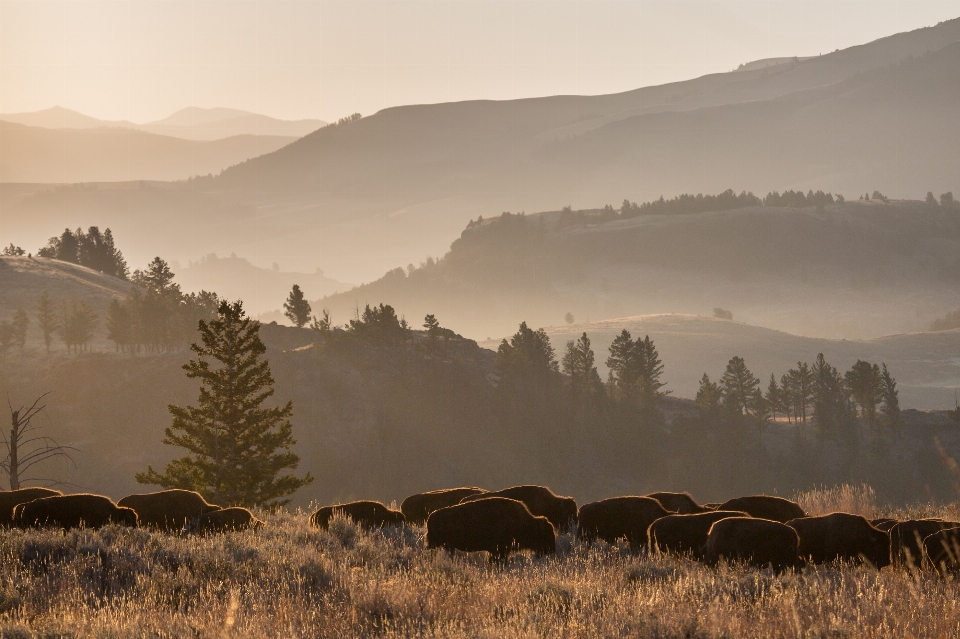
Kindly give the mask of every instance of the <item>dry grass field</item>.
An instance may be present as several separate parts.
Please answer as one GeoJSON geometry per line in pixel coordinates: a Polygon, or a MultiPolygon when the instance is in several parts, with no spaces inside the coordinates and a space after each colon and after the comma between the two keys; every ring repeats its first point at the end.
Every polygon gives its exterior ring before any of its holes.
{"type": "MultiPolygon", "coordinates": [[[[328,532],[309,528],[304,513],[261,515],[269,523],[264,529],[199,538],[112,527],[95,531],[5,531],[0,534],[0,637],[542,637],[953,637],[960,633],[960,585],[931,573],[841,565],[804,568],[803,572],[781,574],[734,565],[712,568],[681,558],[646,556],[603,544],[584,546],[568,535],[558,538],[558,555],[544,559],[517,553],[503,563],[489,563],[485,554],[454,554],[424,549],[424,528],[410,527],[365,533],[346,520],[337,520],[328,532]]],[[[800,502],[817,510],[856,507],[872,514],[885,514],[872,503],[870,489],[844,487],[799,495],[800,502]]],[[[918,506],[915,514],[955,516],[953,510],[918,506]]]]}

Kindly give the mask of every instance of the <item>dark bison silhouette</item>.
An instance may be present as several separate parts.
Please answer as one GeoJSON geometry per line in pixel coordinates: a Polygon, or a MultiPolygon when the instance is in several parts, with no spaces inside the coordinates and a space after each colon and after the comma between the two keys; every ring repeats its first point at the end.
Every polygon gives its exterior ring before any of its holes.
{"type": "Polygon", "coordinates": [[[956,574],[960,569],[960,527],[942,530],[927,536],[924,540],[924,549],[927,556],[935,568],[941,575],[956,574]]]}
{"type": "Polygon", "coordinates": [[[240,507],[230,507],[207,512],[199,516],[193,529],[197,534],[219,533],[233,530],[258,529],[264,527],[264,522],[256,518],[248,509],[240,507]]]}
{"type": "Polygon", "coordinates": [[[475,487],[460,487],[431,491],[412,495],[404,499],[400,506],[400,510],[403,514],[407,523],[418,524],[425,523],[429,515],[436,510],[459,503],[463,498],[488,492],[483,489],[475,487]]]}
{"type": "Polygon", "coordinates": [[[889,518],[879,518],[870,521],[871,525],[879,530],[887,532],[895,525],[900,522],[900,520],[889,518]]]}
{"type": "Polygon", "coordinates": [[[892,562],[900,566],[906,566],[921,567],[925,550],[923,541],[928,537],[943,530],[960,527],[960,522],[950,522],[937,519],[923,519],[921,520],[910,520],[899,522],[890,529],[891,551],[892,562]]]}
{"type": "Polygon", "coordinates": [[[658,500],[666,510],[679,514],[693,514],[706,512],[710,509],[700,505],[695,501],[689,493],[663,492],[655,492],[645,496],[658,500]]]}
{"type": "Polygon", "coordinates": [[[13,522],[13,511],[16,506],[41,498],[62,495],[60,491],[44,488],[35,487],[37,488],[27,488],[11,491],[0,491],[0,526],[5,527],[11,526],[13,522]]]}
{"type": "Polygon", "coordinates": [[[706,543],[710,529],[715,522],[730,517],[749,517],[746,513],[739,511],[709,511],[703,513],[667,515],[654,521],[650,526],[647,534],[651,551],[655,551],[682,554],[690,553],[694,559],[702,559],[704,547],[706,543]]]}
{"type": "Polygon", "coordinates": [[[138,522],[136,512],[132,509],[118,506],[105,496],[89,494],[73,494],[52,496],[38,499],[16,506],[14,513],[14,524],[20,527],[57,527],[66,529],[83,527],[90,528],[99,528],[111,523],[128,526],[137,526],[138,522]]]}
{"type": "Polygon", "coordinates": [[[427,547],[470,552],[487,551],[493,560],[505,557],[513,550],[530,550],[540,555],[555,554],[556,538],[554,526],[546,517],[534,515],[521,501],[500,497],[491,497],[463,503],[433,511],[427,521],[427,547]]]}
{"type": "Polygon", "coordinates": [[[385,526],[399,526],[404,523],[405,518],[402,512],[390,509],[382,503],[374,501],[356,501],[348,503],[328,506],[321,508],[311,515],[309,523],[314,526],[324,529],[328,527],[330,519],[337,513],[350,518],[358,525],[366,529],[381,528],[385,526]]]}
{"type": "Polygon", "coordinates": [[[172,489],[152,493],[131,495],[123,498],[117,502],[118,506],[131,508],[137,513],[140,525],[153,527],[165,531],[179,531],[205,513],[220,510],[220,506],[208,503],[198,492],[179,489],[172,489]]]}
{"type": "Polygon", "coordinates": [[[650,497],[632,496],[624,496],[610,498],[583,505],[579,511],[579,537],[588,542],[600,539],[612,544],[621,538],[626,538],[632,548],[640,548],[647,544],[647,530],[653,522],[672,513],[662,506],[660,502],[650,497]]]}
{"type": "Polygon", "coordinates": [[[571,524],[577,524],[578,510],[574,498],[558,496],[547,487],[532,485],[521,485],[512,487],[497,491],[473,495],[463,498],[460,503],[472,501],[489,497],[500,497],[517,500],[525,504],[533,515],[546,517],[553,525],[558,532],[569,530],[571,524]]]}
{"type": "Polygon", "coordinates": [[[795,529],[799,537],[799,546],[798,551],[801,558],[815,564],[824,563],[836,560],[867,561],[878,569],[890,564],[890,537],[887,533],[876,528],[862,516],[838,512],[822,516],[801,518],[788,521],[787,525],[795,529]]]}
{"type": "Polygon", "coordinates": [[[716,510],[741,511],[748,513],[751,517],[770,520],[782,523],[795,519],[806,517],[806,513],[797,503],[780,497],[761,495],[734,498],[720,505],[716,510]]]}
{"type": "Polygon", "coordinates": [[[730,561],[742,561],[758,567],[772,566],[777,571],[798,567],[800,562],[798,552],[799,539],[796,530],[782,523],[765,519],[736,517],[722,519],[714,523],[710,529],[704,551],[704,557],[708,564],[714,565],[722,559],[730,561]]]}

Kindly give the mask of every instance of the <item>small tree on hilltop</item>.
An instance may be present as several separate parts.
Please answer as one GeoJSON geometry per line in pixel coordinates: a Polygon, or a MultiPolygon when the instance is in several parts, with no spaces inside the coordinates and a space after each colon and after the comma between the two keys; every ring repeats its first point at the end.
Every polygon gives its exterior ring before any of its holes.
{"type": "Polygon", "coordinates": [[[297,328],[301,328],[310,321],[311,313],[312,309],[309,303],[305,298],[303,293],[298,285],[294,284],[292,290],[284,304],[284,314],[297,328]]]}
{"type": "Polygon", "coordinates": [[[36,316],[38,324],[42,332],[46,348],[47,353],[49,353],[53,334],[59,330],[60,326],[60,320],[56,313],[54,306],[48,292],[44,291],[38,300],[36,316]]]}
{"type": "Polygon", "coordinates": [[[206,499],[229,505],[274,507],[289,503],[288,496],[314,480],[308,472],[303,478],[282,472],[297,468],[300,458],[289,449],[294,445],[291,421],[292,401],[278,407],[266,408],[262,403],[274,394],[274,383],[268,361],[262,358],[266,349],[259,336],[260,323],[247,318],[240,301],[232,303],[221,301],[216,320],[198,322],[202,343],[190,346],[197,357],[184,365],[188,378],[201,380],[201,388],[197,406],[168,406],[174,422],[165,431],[164,444],[186,448],[188,454],[169,463],[162,475],[152,469],[136,475],[138,483],[199,491],[206,499]]]}

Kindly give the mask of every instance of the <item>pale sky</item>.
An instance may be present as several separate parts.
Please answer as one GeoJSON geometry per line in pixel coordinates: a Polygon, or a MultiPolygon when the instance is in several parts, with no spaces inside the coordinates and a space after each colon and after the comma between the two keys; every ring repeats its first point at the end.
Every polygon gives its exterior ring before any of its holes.
{"type": "Polygon", "coordinates": [[[143,122],[158,119],[186,106],[241,108],[285,119],[316,118],[331,120],[357,111],[367,116],[387,106],[483,98],[504,99],[559,94],[597,94],[617,92],[730,70],[745,62],[768,57],[817,55],[960,16],[960,0],[671,0],[667,1],[543,0],[390,0],[337,2],[322,0],[0,0],[0,113],[40,110],[57,104],[95,117],[143,122]]]}

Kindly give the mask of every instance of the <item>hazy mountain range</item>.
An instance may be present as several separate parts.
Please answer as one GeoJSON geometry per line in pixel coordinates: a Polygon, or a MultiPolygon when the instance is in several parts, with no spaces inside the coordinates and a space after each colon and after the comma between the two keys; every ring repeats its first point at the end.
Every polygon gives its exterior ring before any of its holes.
{"type": "Polygon", "coordinates": [[[0,182],[41,183],[60,183],[147,180],[182,180],[193,176],[219,173],[224,168],[250,158],[272,152],[325,124],[318,120],[284,121],[233,109],[184,109],[165,119],[141,125],[125,121],[102,121],[61,107],[55,107],[43,111],[0,116],[0,182]]]}
{"type": "Polygon", "coordinates": [[[822,189],[852,196],[877,189],[893,197],[921,197],[927,192],[959,191],[960,91],[960,25],[959,19],[813,58],[761,61],[736,71],[612,95],[548,97],[506,101],[475,101],[390,108],[346,125],[323,128],[277,150],[243,162],[216,176],[184,185],[129,191],[111,185],[84,192],[20,186],[0,188],[6,221],[0,239],[32,244],[45,238],[51,223],[110,225],[118,237],[130,238],[126,253],[136,264],[157,253],[182,262],[210,252],[282,256],[297,271],[321,267],[336,280],[371,281],[391,268],[442,254],[469,219],[512,211],[536,211],[616,205],[625,198],[638,202],[683,193],[753,190],[822,189]],[[217,233],[208,232],[215,218],[217,233]],[[152,212],[131,216],[130,210],[152,212]]]}

